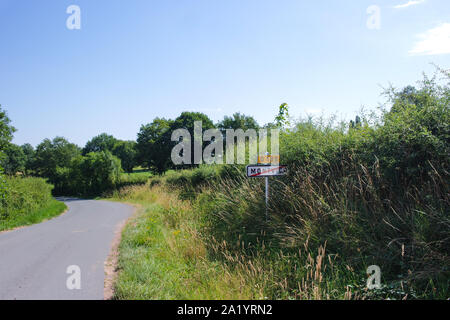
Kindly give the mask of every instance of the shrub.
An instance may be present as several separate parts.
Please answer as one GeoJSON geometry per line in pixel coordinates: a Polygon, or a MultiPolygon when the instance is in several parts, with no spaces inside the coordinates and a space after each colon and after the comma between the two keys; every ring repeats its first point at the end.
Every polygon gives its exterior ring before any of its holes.
{"type": "Polygon", "coordinates": [[[88,153],[81,164],[81,171],[86,183],[87,193],[92,194],[97,194],[103,191],[114,188],[119,181],[122,169],[121,168],[120,160],[107,151],[102,152],[92,153],[88,153]]]}
{"type": "Polygon", "coordinates": [[[40,178],[7,177],[5,180],[8,186],[5,197],[1,203],[0,210],[0,231],[24,225],[41,222],[44,219],[53,217],[61,213],[66,207],[64,203],[54,200],[51,194],[53,186],[47,183],[44,179],[40,178]]]}
{"type": "Polygon", "coordinates": [[[174,187],[180,190],[180,196],[185,199],[194,199],[198,193],[200,193],[203,188],[218,181],[220,169],[219,166],[202,165],[197,168],[175,171],[165,174],[164,179],[165,183],[171,187],[174,187]]]}
{"type": "Polygon", "coordinates": [[[209,165],[203,165],[198,168],[194,169],[190,180],[191,185],[195,188],[196,188],[209,184],[214,183],[217,181],[218,175],[218,167],[209,165]]]}
{"type": "Polygon", "coordinates": [[[56,185],[55,190],[55,194],[80,195],[90,196],[99,195],[105,192],[113,189],[120,184],[122,171],[121,167],[120,160],[107,151],[89,153],[85,156],[78,156],[73,159],[67,167],[57,167],[55,177],[56,185]]]}
{"type": "Polygon", "coordinates": [[[124,187],[134,185],[143,185],[147,183],[150,177],[150,174],[146,173],[134,173],[132,174],[128,173],[124,173],[120,175],[120,178],[115,187],[118,189],[124,187]]]}
{"type": "Polygon", "coordinates": [[[0,217],[1,217],[3,210],[2,208],[5,208],[6,202],[7,188],[6,179],[4,175],[3,174],[3,170],[0,166],[0,217]]]}
{"type": "Polygon", "coordinates": [[[29,211],[32,211],[46,205],[52,198],[51,191],[54,187],[47,183],[44,179],[31,177],[29,178],[21,178],[7,177],[6,182],[8,186],[7,198],[6,202],[5,211],[10,213],[19,214],[25,214],[29,211]]]}
{"type": "Polygon", "coordinates": [[[162,179],[158,178],[152,178],[150,181],[150,187],[158,186],[161,185],[162,181],[162,179]]]}

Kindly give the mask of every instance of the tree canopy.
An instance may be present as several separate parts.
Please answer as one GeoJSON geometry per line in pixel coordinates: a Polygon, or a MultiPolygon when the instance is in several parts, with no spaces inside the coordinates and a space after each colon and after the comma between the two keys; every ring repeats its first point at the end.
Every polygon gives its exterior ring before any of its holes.
{"type": "Polygon", "coordinates": [[[136,147],[137,143],[134,141],[124,141],[118,140],[112,149],[112,154],[117,157],[121,160],[122,168],[127,172],[132,172],[137,162],[136,163],[137,152],[136,147]]]}
{"type": "Polygon", "coordinates": [[[118,140],[111,135],[108,135],[107,133],[103,133],[99,135],[94,137],[89,141],[86,144],[82,151],[82,154],[85,155],[91,152],[110,151],[111,153],[113,149],[118,140]]]}
{"type": "Polygon", "coordinates": [[[10,143],[4,148],[4,154],[0,162],[3,168],[5,173],[9,175],[14,175],[19,172],[24,172],[26,163],[26,157],[24,153],[22,148],[14,144],[10,143]]]}
{"type": "Polygon", "coordinates": [[[62,137],[57,137],[52,140],[46,139],[37,146],[34,159],[33,168],[38,176],[46,177],[53,181],[56,177],[56,171],[58,167],[65,167],[72,162],[70,161],[80,154],[80,148],[76,145],[68,141],[62,137]]]}
{"type": "Polygon", "coordinates": [[[227,129],[232,129],[236,130],[238,129],[242,129],[245,131],[249,129],[253,129],[258,130],[259,126],[257,122],[254,118],[250,116],[246,116],[245,114],[238,113],[234,113],[231,117],[229,116],[225,116],[223,120],[217,124],[218,128],[223,131],[227,129]]]}
{"type": "Polygon", "coordinates": [[[26,174],[32,170],[33,163],[35,158],[35,151],[32,145],[28,143],[21,145],[21,148],[25,156],[25,170],[24,170],[26,174]]]}
{"type": "Polygon", "coordinates": [[[141,126],[137,139],[137,151],[138,153],[137,158],[139,163],[145,167],[150,168],[161,174],[163,172],[170,166],[170,150],[171,144],[170,137],[173,121],[162,118],[155,118],[151,123],[141,126]]]}
{"type": "Polygon", "coordinates": [[[5,148],[8,143],[12,140],[13,134],[16,130],[13,126],[10,125],[10,120],[5,110],[2,109],[1,104],[0,107],[0,152],[5,148]]]}

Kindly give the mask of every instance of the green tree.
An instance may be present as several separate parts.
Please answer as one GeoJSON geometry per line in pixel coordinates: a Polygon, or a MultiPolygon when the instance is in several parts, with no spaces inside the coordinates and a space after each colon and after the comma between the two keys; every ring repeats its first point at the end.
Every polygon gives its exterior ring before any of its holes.
{"type": "Polygon", "coordinates": [[[279,111],[278,115],[275,118],[275,122],[277,126],[282,127],[288,126],[290,125],[289,118],[289,107],[287,103],[282,103],[279,107],[279,111]]]}
{"type": "Polygon", "coordinates": [[[2,109],[1,104],[0,107],[0,152],[8,145],[11,140],[12,140],[13,134],[16,130],[13,126],[10,125],[10,120],[5,110],[2,109]]]}
{"type": "Polygon", "coordinates": [[[198,121],[202,121],[202,129],[205,130],[210,129],[215,127],[212,121],[206,114],[198,112],[182,112],[180,116],[175,119],[171,126],[171,129],[174,130],[183,128],[188,130],[193,136],[194,132],[194,122],[198,121]]]}
{"type": "Polygon", "coordinates": [[[107,190],[113,189],[119,181],[122,170],[120,160],[108,151],[103,151],[101,152],[97,152],[89,153],[79,162],[81,175],[84,181],[82,188],[85,190],[79,190],[84,194],[99,194],[107,190]]]}
{"type": "Polygon", "coordinates": [[[138,134],[136,149],[137,147],[137,157],[138,163],[145,167],[149,168],[158,173],[163,173],[170,165],[170,155],[171,145],[170,137],[173,121],[162,118],[155,118],[152,123],[142,125],[138,134]]]}
{"type": "Polygon", "coordinates": [[[86,144],[82,151],[82,154],[85,155],[91,152],[110,151],[111,153],[113,149],[118,140],[111,135],[105,134],[107,133],[103,133],[97,136],[96,136],[86,143],[86,144]]]}
{"type": "Polygon", "coordinates": [[[25,169],[26,157],[21,147],[11,143],[9,143],[4,149],[4,156],[2,157],[1,164],[3,168],[5,173],[9,175],[14,175],[19,172],[23,172],[25,169]]]}
{"type": "Polygon", "coordinates": [[[238,129],[242,129],[245,131],[249,129],[253,129],[258,130],[259,126],[257,122],[253,117],[244,115],[245,114],[238,113],[234,113],[231,117],[229,116],[225,116],[223,120],[217,124],[217,126],[222,132],[227,129],[232,129],[236,130],[238,129]]]}
{"type": "Polygon", "coordinates": [[[140,164],[153,170],[158,173],[162,173],[173,166],[171,159],[171,151],[177,142],[171,141],[172,132],[178,129],[185,129],[189,131],[192,138],[194,134],[194,125],[195,121],[201,121],[203,131],[215,127],[211,119],[205,114],[197,112],[184,112],[174,120],[169,120],[162,118],[155,118],[152,123],[141,126],[137,141],[138,157],[140,164]]]}
{"type": "Polygon", "coordinates": [[[112,151],[113,155],[117,157],[121,160],[122,168],[127,172],[132,172],[136,164],[136,155],[137,157],[136,142],[134,141],[117,141],[112,151]]]}
{"type": "Polygon", "coordinates": [[[122,171],[120,160],[108,151],[102,151],[100,152],[94,152],[90,153],[85,156],[80,155],[74,156],[68,165],[64,167],[57,167],[55,171],[56,181],[54,193],[61,195],[70,195],[87,196],[100,195],[104,192],[113,189],[120,180],[120,176],[122,171]]]}
{"type": "Polygon", "coordinates": [[[62,137],[57,137],[52,140],[46,139],[37,146],[32,167],[35,173],[39,176],[48,178],[54,185],[58,184],[57,177],[58,179],[57,168],[63,168],[69,166],[73,158],[77,157],[80,153],[80,148],[76,145],[68,141],[62,137]]]}
{"type": "MultiPolygon", "coordinates": [[[[202,135],[205,130],[216,128],[211,119],[206,115],[202,113],[198,112],[183,112],[180,116],[176,118],[172,124],[170,130],[170,134],[177,129],[185,129],[190,132],[191,138],[191,148],[192,152],[191,157],[191,163],[194,163],[194,125],[196,121],[201,121],[202,125],[202,135]]],[[[179,142],[171,142],[171,135],[167,135],[165,139],[167,144],[171,147],[167,155],[170,161],[171,149],[179,142]]],[[[185,165],[182,167],[192,167],[197,165],[191,164],[193,165],[185,165]]],[[[206,145],[202,144],[202,151],[205,146],[206,145]]]]}
{"type": "Polygon", "coordinates": [[[350,121],[349,128],[352,129],[357,129],[361,127],[361,120],[360,116],[357,115],[355,118],[355,121],[351,120],[350,121]]]}
{"type": "Polygon", "coordinates": [[[416,106],[420,108],[438,103],[441,98],[439,92],[440,88],[437,86],[435,78],[428,79],[426,76],[423,81],[419,83],[420,88],[418,89],[415,87],[410,85],[405,87],[401,90],[396,90],[393,88],[388,89],[387,93],[389,101],[392,105],[390,112],[392,113],[401,112],[405,107],[412,106],[416,106]]]}
{"type": "Polygon", "coordinates": [[[33,164],[35,156],[35,151],[32,145],[28,143],[21,145],[21,148],[25,156],[25,166],[24,170],[25,174],[29,174],[32,169],[33,164]]]}
{"type": "MultiPolygon", "coordinates": [[[[5,110],[2,109],[0,104],[0,162],[4,156],[3,151],[5,147],[9,144],[12,139],[15,128],[10,125],[10,120],[5,110]]],[[[3,169],[0,164],[0,208],[3,208],[6,200],[7,192],[8,188],[7,187],[6,181],[3,175],[3,169]]],[[[0,209],[0,219],[3,213],[0,209]]]]}

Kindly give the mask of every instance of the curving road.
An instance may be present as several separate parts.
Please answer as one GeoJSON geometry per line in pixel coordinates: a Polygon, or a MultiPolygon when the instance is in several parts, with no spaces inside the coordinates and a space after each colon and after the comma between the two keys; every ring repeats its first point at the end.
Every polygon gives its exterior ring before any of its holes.
{"type": "Polygon", "coordinates": [[[0,299],[59,299],[104,299],[104,263],[108,256],[116,227],[133,213],[133,207],[124,204],[105,201],[70,199],[62,199],[70,209],[66,213],[56,218],[42,223],[8,232],[0,233],[0,299]],[[79,274],[76,267],[68,270],[68,266],[79,266],[79,274]],[[72,289],[68,289],[67,279],[72,289]],[[76,289],[78,284],[82,285],[80,289],[76,289]]]}

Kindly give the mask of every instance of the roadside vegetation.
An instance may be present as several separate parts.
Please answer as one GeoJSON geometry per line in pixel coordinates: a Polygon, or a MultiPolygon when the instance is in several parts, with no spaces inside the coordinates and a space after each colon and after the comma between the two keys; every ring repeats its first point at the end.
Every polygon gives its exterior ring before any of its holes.
{"type": "Polygon", "coordinates": [[[114,193],[110,199],[134,204],[138,208],[137,213],[129,222],[123,231],[118,264],[120,270],[119,277],[116,283],[114,299],[249,299],[258,294],[252,286],[247,286],[242,282],[243,278],[236,270],[231,272],[220,263],[209,260],[208,247],[200,235],[197,215],[192,205],[189,201],[180,200],[176,192],[168,192],[164,187],[144,185],[127,187],[114,193]]]}
{"type": "Polygon", "coordinates": [[[53,187],[41,178],[34,178],[8,177],[4,179],[5,187],[5,195],[0,208],[0,231],[9,230],[17,227],[35,224],[59,215],[67,209],[66,205],[62,202],[55,200],[52,196],[51,191],[53,187]]]}
{"type": "Polygon", "coordinates": [[[282,104],[273,122],[260,126],[252,117],[237,113],[215,124],[203,113],[185,111],[175,119],[158,118],[141,126],[136,142],[119,140],[105,133],[94,137],[82,148],[61,137],[46,139],[35,148],[29,145],[17,146],[10,142],[14,131],[4,111],[0,112],[0,225],[12,225],[28,213],[41,212],[39,216],[51,215],[38,210],[51,207],[50,185],[54,185],[53,194],[92,197],[104,196],[112,200],[133,203],[139,207],[138,213],[124,230],[119,257],[120,271],[115,293],[115,299],[419,299],[446,299],[450,297],[450,192],[449,188],[450,140],[450,73],[439,69],[434,77],[426,77],[415,86],[386,90],[387,103],[378,113],[360,115],[348,123],[319,118],[290,119],[287,104],[282,104]],[[182,127],[193,134],[195,121],[202,121],[204,130],[216,127],[224,133],[226,129],[280,128],[280,162],[289,166],[289,175],[271,179],[270,197],[267,220],[264,196],[264,181],[245,177],[245,165],[173,165],[170,152],[177,142],[171,140],[171,132],[182,127]],[[382,289],[370,290],[366,288],[367,268],[378,264],[382,273],[382,289]]]}
{"type": "Polygon", "coordinates": [[[54,199],[52,195],[53,186],[45,181],[45,179],[33,177],[26,177],[23,175],[16,175],[17,171],[26,163],[22,149],[10,143],[16,129],[10,125],[10,120],[5,111],[2,110],[0,105],[0,163],[5,166],[7,175],[4,174],[4,169],[0,165],[0,232],[22,226],[38,223],[56,216],[64,212],[67,208],[65,204],[54,199]]]}
{"type": "Polygon", "coordinates": [[[268,209],[269,219],[265,217],[264,182],[259,179],[247,179],[242,166],[202,166],[190,170],[174,171],[152,178],[146,186],[123,188],[112,195],[113,199],[140,204],[140,211],[124,231],[119,260],[120,275],[116,287],[116,299],[194,298],[312,299],[448,299],[450,295],[450,201],[449,192],[450,116],[449,106],[450,98],[449,74],[444,72],[433,78],[426,78],[415,87],[410,86],[400,90],[386,90],[387,106],[378,116],[362,114],[350,123],[336,123],[319,119],[298,120],[282,130],[280,145],[281,161],[289,166],[290,172],[286,177],[271,179],[271,196],[268,209]],[[380,265],[382,289],[366,289],[367,269],[370,265],[380,265]]]}

